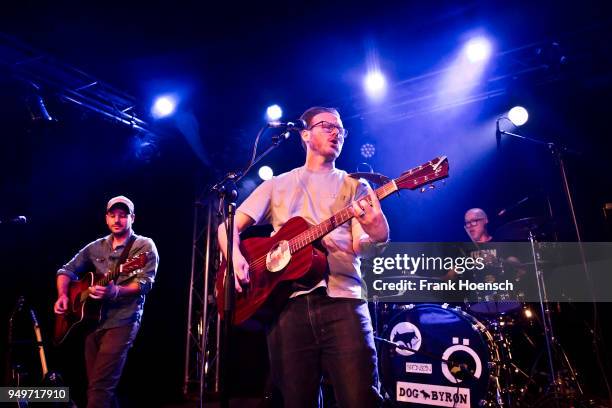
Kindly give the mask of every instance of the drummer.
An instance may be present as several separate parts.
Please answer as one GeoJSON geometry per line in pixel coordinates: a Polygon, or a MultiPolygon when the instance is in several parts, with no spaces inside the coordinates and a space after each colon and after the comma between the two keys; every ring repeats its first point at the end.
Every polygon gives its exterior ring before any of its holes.
{"type": "MultiPolygon", "coordinates": [[[[475,250],[470,251],[469,256],[473,258],[482,258],[486,267],[479,279],[485,282],[496,282],[499,278],[499,271],[512,269],[514,273],[513,279],[518,281],[525,272],[524,269],[520,267],[521,263],[517,257],[513,256],[504,257],[498,253],[498,249],[495,245],[487,244],[493,241],[493,237],[488,231],[487,226],[489,221],[486,212],[480,208],[472,208],[467,210],[464,216],[464,228],[470,239],[475,246],[475,250]]],[[[459,274],[454,270],[449,270],[443,279],[452,280],[458,278],[459,274]]]]}
{"type": "Polygon", "coordinates": [[[464,216],[464,227],[473,243],[482,243],[491,241],[493,238],[489,233],[487,228],[488,218],[484,210],[477,208],[468,209],[464,216]]]}

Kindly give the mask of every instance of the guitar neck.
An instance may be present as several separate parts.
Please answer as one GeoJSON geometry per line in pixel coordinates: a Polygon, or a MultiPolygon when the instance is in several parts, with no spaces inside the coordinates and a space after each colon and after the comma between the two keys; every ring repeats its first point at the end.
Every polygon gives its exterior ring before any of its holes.
{"type": "Polygon", "coordinates": [[[96,285],[104,286],[108,285],[111,281],[115,281],[121,273],[128,273],[138,269],[144,267],[150,253],[149,251],[140,254],[128,260],[124,263],[114,270],[97,279],[94,283],[96,285]]]}
{"type": "Polygon", "coordinates": [[[111,281],[115,281],[118,277],[121,271],[121,267],[117,268],[117,269],[106,274],[95,281],[94,285],[104,286],[108,285],[111,281]]]}
{"type": "MultiPolygon", "coordinates": [[[[292,254],[296,252],[332,231],[339,226],[345,223],[354,217],[352,207],[349,205],[319,224],[312,227],[296,236],[288,242],[292,254]]],[[[378,199],[381,200],[399,190],[394,180],[385,184],[374,191],[378,199]]],[[[364,199],[371,205],[372,201],[369,195],[368,195],[360,199],[364,199]]]]}

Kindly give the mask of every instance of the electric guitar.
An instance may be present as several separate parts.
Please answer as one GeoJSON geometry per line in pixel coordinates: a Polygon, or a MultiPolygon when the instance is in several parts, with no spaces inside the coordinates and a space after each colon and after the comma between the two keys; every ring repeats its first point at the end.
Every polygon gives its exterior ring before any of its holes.
{"type": "MultiPolygon", "coordinates": [[[[312,225],[300,217],[294,217],[287,221],[273,237],[251,238],[241,241],[240,248],[249,265],[249,283],[243,288],[243,293],[236,293],[236,299],[233,323],[239,324],[250,318],[266,304],[276,308],[286,301],[291,293],[290,283],[297,280],[316,283],[323,279],[327,266],[326,254],[313,243],[354,217],[352,207],[349,205],[318,225],[312,225]]],[[[446,156],[441,156],[405,172],[399,177],[383,185],[374,191],[380,201],[400,189],[413,190],[441,179],[448,177],[449,164],[446,156]]],[[[224,286],[226,267],[226,262],[224,259],[217,275],[216,287],[218,310],[223,319],[224,302],[224,286]]],[[[367,195],[365,199],[371,204],[371,199],[367,195]]]]}
{"type": "Polygon", "coordinates": [[[94,272],[88,272],[84,277],[79,280],[71,281],[68,290],[68,306],[66,312],[62,314],[55,314],[55,320],[53,341],[55,345],[60,345],[67,338],[69,334],[76,326],[91,323],[99,322],[102,316],[101,301],[89,297],[89,287],[97,285],[102,286],[108,285],[111,281],[115,281],[121,275],[129,275],[130,278],[135,276],[138,270],[142,269],[146,264],[149,256],[149,252],[144,252],[134,257],[129,259],[115,270],[103,275],[97,274],[94,272]]]}

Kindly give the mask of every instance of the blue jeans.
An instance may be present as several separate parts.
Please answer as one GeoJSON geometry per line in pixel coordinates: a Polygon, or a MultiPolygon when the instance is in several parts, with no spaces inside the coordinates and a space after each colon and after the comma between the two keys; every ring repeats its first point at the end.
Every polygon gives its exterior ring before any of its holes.
{"type": "Polygon", "coordinates": [[[374,345],[372,326],[366,301],[357,299],[335,298],[328,297],[324,289],[318,289],[313,292],[290,300],[269,330],[267,336],[272,378],[273,382],[281,391],[285,408],[304,407],[310,408],[319,406],[320,387],[323,373],[327,376],[333,387],[336,401],[339,407],[348,408],[358,407],[371,408],[381,406],[382,398],[379,392],[376,351],[374,345]]]}

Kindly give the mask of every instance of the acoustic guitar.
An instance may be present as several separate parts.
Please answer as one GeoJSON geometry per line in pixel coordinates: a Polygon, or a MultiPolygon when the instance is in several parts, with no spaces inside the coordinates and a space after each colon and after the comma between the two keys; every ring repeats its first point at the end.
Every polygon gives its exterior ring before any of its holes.
{"type": "Polygon", "coordinates": [[[85,326],[99,322],[102,316],[102,301],[90,298],[89,295],[89,287],[97,285],[102,286],[108,285],[111,281],[115,281],[121,275],[128,275],[130,279],[135,276],[137,272],[145,266],[149,257],[150,252],[144,252],[136,256],[127,260],[115,270],[103,275],[97,274],[94,272],[88,272],[83,278],[70,282],[68,290],[68,307],[65,313],[55,315],[55,320],[53,341],[55,345],[59,345],[64,342],[70,333],[76,326],[81,325],[85,326]]]}
{"type": "MultiPolygon", "coordinates": [[[[319,239],[354,217],[351,205],[349,205],[318,225],[312,225],[300,217],[294,217],[287,221],[273,237],[259,237],[246,239],[240,242],[240,249],[249,264],[249,283],[243,288],[243,293],[236,293],[236,299],[233,323],[240,324],[253,316],[266,304],[274,308],[286,301],[291,293],[291,283],[297,280],[316,283],[323,279],[327,266],[326,254],[315,245],[319,239]]],[[[448,177],[449,166],[446,156],[441,156],[405,172],[399,177],[383,185],[374,191],[380,201],[400,189],[414,190],[441,179],[448,177]]],[[[226,263],[224,259],[219,269],[216,282],[217,305],[222,318],[224,307],[224,286],[226,263]]],[[[367,196],[363,198],[371,204],[371,199],[367,196]]]]}

